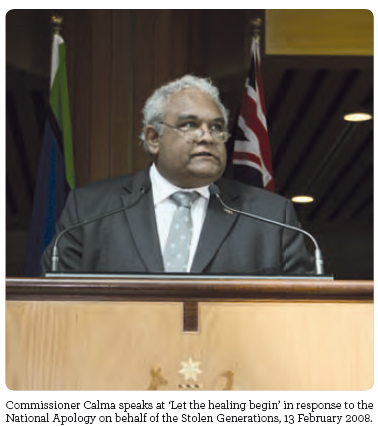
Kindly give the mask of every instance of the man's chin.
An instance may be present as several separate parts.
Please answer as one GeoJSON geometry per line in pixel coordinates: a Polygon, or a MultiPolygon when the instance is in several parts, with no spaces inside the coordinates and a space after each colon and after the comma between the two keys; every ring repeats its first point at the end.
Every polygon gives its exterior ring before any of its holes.
{"type": "Polygon", "coordinates": [[[219,179],[222,175],[224,171],[225,170],[218,167],[196,167],[192,169],[192,173],[193,179],[203,180],[204,182],[202,186],[204,186],[213,182],[219,179]]]}

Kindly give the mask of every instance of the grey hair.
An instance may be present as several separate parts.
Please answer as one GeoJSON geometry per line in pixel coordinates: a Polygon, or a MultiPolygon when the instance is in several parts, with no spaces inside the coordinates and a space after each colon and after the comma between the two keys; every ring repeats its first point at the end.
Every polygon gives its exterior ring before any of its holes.
{"type": "Polygon", "coordinates": [[[164,121],[164,117],[166,112],[166,108],[168,97],[173,94],[183,90],[192,88],[200,91],[209,96],[215,103],[221,112],[226,126],[228,125],[228,111],[221,102],[218,88],[212,84],[211,80],[207,78],[202,78],[191,75],[186,75],[165,85],[155,90],[154,92],[147,100],[142,111],[143,113],[143,128],[140,137],[145,150],[149,152],[145,139],[144,132],[147,125],[154,125],[160,137],[163,131],[163,126],[159,125],[159,122],[164,121]]]}

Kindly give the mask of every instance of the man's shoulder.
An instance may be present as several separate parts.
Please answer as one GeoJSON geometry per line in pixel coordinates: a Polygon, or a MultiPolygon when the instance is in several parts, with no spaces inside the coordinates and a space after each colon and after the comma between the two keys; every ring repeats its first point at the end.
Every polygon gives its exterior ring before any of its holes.
{"type": "Polygon", "coordinates": [[[237,197],[241,197],[247,201],[254,201],[270,203],[286,203],[288,200],[284,197],[280,195],[264,189],[251,185],[246,184],[232,179],[225,178],[221,178],[217,183],[218,183],[222,193],[232,198],[237,197]]]}
{"type": "Polygon", "coordinates": [[[129,174],[131,175],[117,176],[108,178],[97,181],[78,187],[74,190],[80,195],[94,193],[111,193],[118,192],[122,188],[129,186],[129,183],[133,180],[135,176],[134,174],[129,174]]]}
{"type": "Polygon", "coordinates": [[[138,173],[128,175],[112,177],[85,185],[72,190],[67,200],[67,207],[74,208],[84,216],[91,216],[101,214],[105,211],[108,211],[119,208],[129,200],[133,200],[136,194],[139,195],[142,188],[149,186],[148,175],[147,171],[143,171],[138,173]]]}
{"type": "Polygon", "coordinates": [[[79,196],[87,196],[96,195],[113,196],[117,194],[121,194],[125,192],[131,192],[137,184],[139,186],[148,178],[148,174],[145,169],[143,171],[133,174],[124,175],[120,176],[116,176],[108,178],[81,186],[75,189],[76,194],[79,196]]]}

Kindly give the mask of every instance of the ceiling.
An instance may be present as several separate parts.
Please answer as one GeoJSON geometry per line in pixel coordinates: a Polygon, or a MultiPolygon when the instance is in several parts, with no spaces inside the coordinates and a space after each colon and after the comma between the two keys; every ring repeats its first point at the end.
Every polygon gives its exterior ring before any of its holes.
{"type": "Polygon", "coordinates": [[[277,192],[289,197],[304,194],[314,196],[315,202],[299,208],[302,221],[316,223],[373,222],[373,121],[354,123],[343,121],[344,113],[363,110],[373,113],[373,59],[369,57],[307,57],[303,56],[289,57],[266,56],[264,62],[267,111],[267,116],[271,146],[273,167],[277,192]]]}

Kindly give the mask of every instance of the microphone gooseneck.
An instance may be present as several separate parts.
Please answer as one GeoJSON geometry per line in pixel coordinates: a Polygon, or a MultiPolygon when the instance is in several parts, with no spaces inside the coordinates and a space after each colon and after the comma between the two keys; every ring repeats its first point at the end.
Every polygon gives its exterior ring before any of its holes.
{"type": "Polygon", "coordinates": [[[209,187],[210,194],[215,196],[219,201],[225,210],[226,211],[232,212],[254,219],[275,225],[281,227],[295,231],[303,234],[310,238],[313,243],[315,248],[314,253],[316,275],[324,275],[324,270],[322,254],[318,244],[314,237],[308,232],[300,228],[290,225],[279,222],[263,217],[253,214],[237,210],[225,204],[221,197],[221,193],[219,188],[216,184],[212,183],[209,187]]]}
{"type": "Polygon", "coordinates": [[[84,226],[88,224],[105,218],[109,216],[123,211],[133,206],[139,202],[148,191],[151,186],[141,187],[139,197],[132,203],[117,209],[106,212],[92,218],[87,219],[76,223],[68,227],[59,233],[56,237],[53,245],[51,259],[51,272],[58,272],[59,258],[58,243],[63,236],[68,232],[73,230],[79,227],[84,226]]]}

